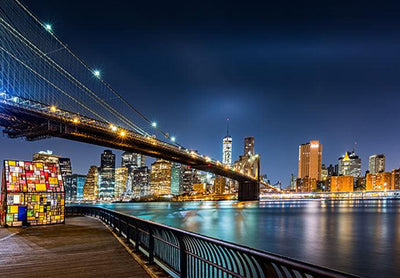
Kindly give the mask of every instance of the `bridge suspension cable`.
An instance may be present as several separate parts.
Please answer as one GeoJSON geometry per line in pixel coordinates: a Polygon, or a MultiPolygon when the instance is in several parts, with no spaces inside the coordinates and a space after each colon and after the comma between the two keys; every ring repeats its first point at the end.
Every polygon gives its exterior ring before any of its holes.
{"type": "MultiPolygon", "coordinates": [[[[88,72],[93,73],[93,69],[85,62],[74,53],[72,51],[69,47],[58,38],[52,30],[52,27],[48,28],[49,25],[44,23],[40,20],[28,9],[18,0],[14,0],[18,5],[21,8],[38,24],[44,29],[47,29],[49,34],[54,38],[56,42],[62,46],[73,58],[85,68],[88,72]]],[[[148,126],[152,126],[152,121],[142,113],[131,104],[120,94],[106,81],[100,76],[98,76],[99,81],[118,99],[124,104],[132,111],[138,115],[148,126]]],[[[153,127],[153,129],[161,133],[165,138],[169,139],[175,143],[173,144],[180,145],[175,142],[175,138],[169,135],[170,134],[157,127],[153,127]]],[[[104,101],[100,101],[118,115],[122,121],[126,123],[127,118],[110,106],[104,103],[104,101]]],[[[129,125],[135,126],[135,131],[136,129],[140,130],[140,134],[144,132],[147,136],[149,134],[143,130],[143,129],[136,125],[132,122],[128,120],[129,125]]],[[[45,57],[49,57],[46,54],[45,57]]]]}

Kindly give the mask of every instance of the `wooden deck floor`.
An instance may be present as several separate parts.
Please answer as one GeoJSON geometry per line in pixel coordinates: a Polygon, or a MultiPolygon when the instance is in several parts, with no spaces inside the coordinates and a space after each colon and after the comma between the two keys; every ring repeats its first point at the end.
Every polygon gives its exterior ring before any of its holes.
{"type": "Polygon", "coordinates": [[[87,217],[71,217],[66,219],[66,224],[24,228],[0,228],[0,277],[85,277],[149,277],[142,267],[138,264],[105,226],[97,220],[87,217]]]}

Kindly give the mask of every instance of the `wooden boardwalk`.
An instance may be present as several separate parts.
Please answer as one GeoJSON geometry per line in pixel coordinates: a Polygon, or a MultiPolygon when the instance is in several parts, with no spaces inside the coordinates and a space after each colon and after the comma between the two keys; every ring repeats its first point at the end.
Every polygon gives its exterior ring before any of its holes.
{"type": "Polygon", "coordinates": [[[0,277],[72,277],[150,277],[144,270],[101,222],[88,217],[70,217],[66,219],[66,224],[24,228],[0,228],[0,277]]]}

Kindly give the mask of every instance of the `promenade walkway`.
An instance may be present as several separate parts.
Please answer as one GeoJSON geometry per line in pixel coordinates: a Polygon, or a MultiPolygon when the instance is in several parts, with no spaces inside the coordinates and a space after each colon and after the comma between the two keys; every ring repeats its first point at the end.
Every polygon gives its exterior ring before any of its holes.
{"type": "Polygon", "coordinates": [[[97,220],[87,217],[68,217],[65,225],[42,226],[25,228],[0,228],[0,277],[74,277],[150,277],[103,224],[97,220]]]}

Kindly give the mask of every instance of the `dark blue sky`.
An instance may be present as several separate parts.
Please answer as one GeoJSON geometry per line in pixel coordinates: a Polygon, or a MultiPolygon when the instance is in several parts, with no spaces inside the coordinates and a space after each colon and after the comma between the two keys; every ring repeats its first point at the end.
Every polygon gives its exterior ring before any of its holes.
{"type": "MultiPolygon", "coordinates": [[[[54,31],[71,49],[89,64],[102,69],[104,78],[136,107],[150,118],[157,120],[161,128],[175,135],[181,144],[221,160],[222,139],[226,132],[225,119],[229,116],[233,141],[233,156],[235,160],[243,151],[243,137],[255,136],[256,150],[262,156],[262,172],[266,172],[273,183],[280,179],[287,186],[291,172],[297,174],[298,145],[313,139],[319,139],[323,146],[323,164],[337,163],[337,158],[357,142],[357,153],[362,157],[363,171],[367,168],[368,156],[377,153],[386,153],[387,170],[400,166],[400,154],[398,121],[400,114],[399,106],[400,72],[400,5],[393,0],[378,4],[372,1],[277,1],[272,3],[244,1],[239,2],[221,1],[217,3],[200,1],[76,1],[24,0],[25,4],[44,21],[53,23],[54,31]]],[[[1,138],[1,147],[4,158],[30,159],[32,152],[43,149],[52,149],[55,153],[72,158],[74,172],[86,173],[90,164],[98,164],[102,148],[55,139],[32,143],[1,138]]]]}

